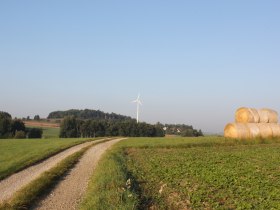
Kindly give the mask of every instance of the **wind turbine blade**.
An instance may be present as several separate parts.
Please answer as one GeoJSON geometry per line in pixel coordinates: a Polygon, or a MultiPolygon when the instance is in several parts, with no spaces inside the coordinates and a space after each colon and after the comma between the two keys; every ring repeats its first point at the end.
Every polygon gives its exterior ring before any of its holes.
{"type": "Polygon", "coordinates": [[[141,101],[140,100],[137,102],[141,105],[143,105],[141,101]]]}

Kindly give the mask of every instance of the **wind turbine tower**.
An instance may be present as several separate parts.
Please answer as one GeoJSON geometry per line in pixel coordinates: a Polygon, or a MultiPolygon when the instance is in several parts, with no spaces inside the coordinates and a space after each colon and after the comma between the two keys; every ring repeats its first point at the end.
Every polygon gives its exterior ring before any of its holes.
{"type": "Polygon", "coordinates": [[[141,103],[140,98],[140,94],[138,94],[138,96],[136,100],[132,101],[132,102],[137,104],[137,123],[139,123],[139,106],[143,104],[141,103]]]}

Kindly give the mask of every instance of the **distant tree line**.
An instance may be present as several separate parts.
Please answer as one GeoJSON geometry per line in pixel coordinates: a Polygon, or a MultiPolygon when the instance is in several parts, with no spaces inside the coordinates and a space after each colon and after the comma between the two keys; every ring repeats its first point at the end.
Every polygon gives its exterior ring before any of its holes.
{"type": "Polygon", "coordinates": [[[9,113],[0,111],[0,137],[1,139],[8,138],[41,138],[42,136],[42,129],[36,128],[26,128],[22,120],[16,119],[12,119],[11,115],[9,113]]]}
{"type": "Polygon", "coordinates": [[[40,116],[39,115],[35,115],[34,118],[35,121],[40,121],[40,116]]]}
{"type": "MultiPolygon", "coordinates": [[[[35,121],[40,121],[41,119],[39,115],[35,115],[34,118],[35,121]]],[[[27,118],[23,117],[22,120],[26,121],[30,121],[31,120],[30,116],[25,117],[27,118]]]]}
{"type": "Polygon", "coordinates": [[[63,111],[59,111],[51,112],[48,116],[47,118],[50,119],[58,119],[70,116],[73,116],[77,118],[77,119],[81,119],[86,120],[86,119],[95,120],[105,120],[109,121],[114,120],[130,120],[133,118],[126,116],[113,113],[106,113],[99,110],[91,110],[87,109],[83,110],[71,109],[72,110],[63,111]]]}
{"type": "Polygon", "coordinates": [[[111,121],[113,120],[87,120],[79,119],[75,116],[68,116],[64,118],[61,124],[60,137],[65,138],[88,137],[116,136],[139,137],[160,137],[164,136],[164,132],[162,127],[145,123],[138,123],[134,120],[127,120],[123,121],[119,120],[111,121]]]}
{"type": "Polygon", "coordinates": [[[203,136],[203,132],[201,130],[197,130],[193,128],[193,126],[182,124],[164,124],[166,125],[162,125],[163,129],[165,130],[165,134],[168,135],[179,135],[185,137],[194,137],[203,136]]]}

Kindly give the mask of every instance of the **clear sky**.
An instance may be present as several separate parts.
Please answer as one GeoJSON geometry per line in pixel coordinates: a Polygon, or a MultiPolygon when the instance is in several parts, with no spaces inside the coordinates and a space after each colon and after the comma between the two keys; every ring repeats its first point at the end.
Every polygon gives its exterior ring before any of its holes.
{"type": "Polygon", "coordinates": [[[136,105],[131,103],[140,92],[143,105],[141,109],[140,120],[152,123],[159,121],[163,123],[185,123],[208,132],[222,132],[225,124],[234,120],[234,112],[240,105],[259,108],[266,107],[274,108],[280,112],[280,1],[265,0],[222,0],[218,1],[200,0],[189,1],[185,0],[144,0],[138,1],[108,0],[96,1],[28,0],[24,1],[2,0],[0,4],[0,110],[7,111],[15,117],[22,117],[38,115],[45,117],[52,111],[74,108],[81,109],[88,108],[118,113],[136,117],[136,105]]]}

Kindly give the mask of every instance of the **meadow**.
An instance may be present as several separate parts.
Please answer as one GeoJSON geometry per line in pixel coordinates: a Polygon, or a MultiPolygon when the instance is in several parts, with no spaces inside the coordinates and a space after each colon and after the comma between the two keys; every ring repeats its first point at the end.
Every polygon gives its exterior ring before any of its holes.
{"type": "Polygon", "coordinates": [[[59,152],[65,149],[70,147],[90,140],[91,139],[77,139],[79,138],[71,139],[64,139],[55,138],[51,139],[0,139],[0,180],[16,172],[33,164],[59,152]]]}
{"type": "Polygon", "coordinates": [[[44,139],[59,138],[60,128],[58,127],[47,127],[31,126],[26,127],[29,128],[41,128],[43,132],[42,137],[44,139]]]}
{"type": "Polygon", "coordinates": [[[42,138],[46,139],[53,138],[57,138],[59,137],[60,129],[61,128],[51,128],[43,127],[45,128],[41,128],[43,129],[43,133],[42,138]]]}
{"type": "Polygon", "coordinates": [[[263,140],[259,139],[247,141],[243,140],[230,140],[220,137],[202,137],[200,138],[132,138],[121,142],[105,155],[92,178],[89,187],[86,197],[81,205],[81,209],[106,209],[114,207],[118,209],[280,209],[280,181],[279,177],[280,139],[263,140]]]}

